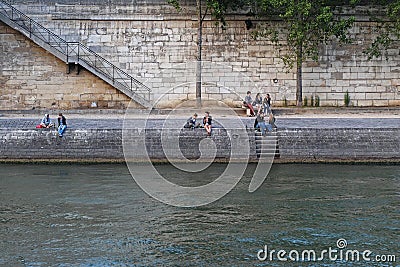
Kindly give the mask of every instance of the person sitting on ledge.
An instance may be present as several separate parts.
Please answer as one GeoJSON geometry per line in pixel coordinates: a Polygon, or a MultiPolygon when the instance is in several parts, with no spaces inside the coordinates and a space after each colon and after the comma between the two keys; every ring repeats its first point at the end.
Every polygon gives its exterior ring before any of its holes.
{"type": "Polygon", "coordinates": [[[254,116],[255,114],[254,109],[252,103],[253,105],[253,101],[251,96],[251,92],[249,91],[247,91],[247,94],[243,103],[243,105],[250,109],[250,116],[254,116]]]}
{"type": "Polygon", "coordinates": [[[271,131],[272,131],[272,126],[270,124],[266,124],[264,118],[264,113],[261,111],[260,111],[257,116],[256,121],[257,124],[255,128],[260,128],[263,136],[267,135],[266,134],[266,130],[271,131]]]}
{"type": "Polygon", "coordinates": [[[277,128],[277,126],[275,124],[276,119],[275,118],[273,114],[271,113],[270,112],[268,124],[272,126],[270,127],[277,128]]]}
{"type": "Polygon", "coordinates": [[[190,129],[199,128],[200,126],[200,122],[197,121],[197,117],[198,117],[197,113],[194,113],[193,116],[192,116],[189,118],[184,126],[184,128],[192,128],[190,129]]]}
{"type": "Polygon", "coordinates": [[[256,95],[254,103],[257,108],[257,111],[260,111],[263,103],[263,99],[262,98],[261,93],[257,93],[257,95],[256,95]]]}
{"type": "Polygon", "coordinates": [[[263,101],[264,110],[264,114],[272,114],[271,105],[271,98],[269,94],[266,94],[266,96],[263,101]]]}
{"type": "Polygon", "coordinates": [[[54,125],[51,120],[49,116],[49,114],[45,114],[37,128],[49,128],[54,126],[54,125]]]}
{"type": "Polygon", "coordinates": [[[203,119],[203,124],[205,129],[206,129],[208,136],[211,136],[212,126],[212,117],[211,117],[209,112],[207,110],[205,113],[205,117],[203,119]]]}
{"type": "Polygon", "coordinates": [[[59,137],[63,137],[63,135],[67,127],[66,120],[66,119],[61,112],[60,114],[59,112],[58,123],[58,133],[59,137]]]}

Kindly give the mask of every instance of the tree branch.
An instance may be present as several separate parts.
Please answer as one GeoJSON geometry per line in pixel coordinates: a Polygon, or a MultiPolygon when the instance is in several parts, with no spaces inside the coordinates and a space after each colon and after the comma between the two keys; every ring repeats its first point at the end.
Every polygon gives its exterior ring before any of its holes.
{"type": "Polygon", "coordinates": [[[209,7],[207,6],[203,16],[201,19],[201,22],[203,22],[208,12],[209,7]]]}

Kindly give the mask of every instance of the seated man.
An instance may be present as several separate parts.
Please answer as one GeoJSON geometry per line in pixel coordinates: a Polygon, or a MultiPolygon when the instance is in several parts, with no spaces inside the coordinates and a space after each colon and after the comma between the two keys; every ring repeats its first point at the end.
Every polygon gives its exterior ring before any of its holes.
{"type": "Polygon", "coordinates": [[[39,125],[40,125],[40,128],[49,128],[53,126],[54,126],[54,125],[51,120],[49,116],[49,114],[45,114],[41,121],[39,125]]]}
{"type": "Polygon", "coordinates": [[[249,108],[250,110],[250,116],[254,116],[255,114],[254,109],[252,103],[253,105],[253,101],[251,97],[251,92],[249,91],[247,91],[247,94],[243,103],[244,105],[245,106],[249,108]]]}
{"type": "Polygon", "coordinates": [[[197,113],[194,113],[193,116],[192,116],[189,118],[184,126],[184,128],[192,128],[190,129],[199,128],[200,126],[200,122],[197,122],[197,117],[198,117],[197,113]]]}

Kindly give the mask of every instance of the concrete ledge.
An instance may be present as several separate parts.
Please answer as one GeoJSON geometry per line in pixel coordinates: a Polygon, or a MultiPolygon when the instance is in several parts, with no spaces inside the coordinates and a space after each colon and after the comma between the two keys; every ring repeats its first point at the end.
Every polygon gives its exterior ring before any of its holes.
{"type": "MultiPolygon", "coordinates": [[[[23,159],[30,160],[64,160],[68,161],[81,159],[91,161],[101,161],[105,160],[118,161],[124,160],[122,136],[122,129],[68,129],[62,138],[58,137],[56,129],[8,129],[0,128],[0,159],[5,160],[19,160],[23,159]]],[[[171,148],[174,149],[179,149],[186,158],[191,159],[196,159],[200,157],[199,143],[204,139],[208,138],[213,141],[217,150],[216,155],[216,160],[224,161],[229,160],[231,151],[231,141],[225,129],[219,128],[214,128],[212,137],[207,137],[206,133],[204,129],[189,130],[190,129],[167,129],[165,135],[167,139],[166,144],[168,144],[168,139],[178,135],[179,137],[179,148],[171,148]]],[[[133,129],[129,134],[129,138],[135,142],[140,137],[145,139],[148,156],[155,161],[162,161],[166,159],[161,142],[161,130],[157,129],[148,129],[144,131],[133,129]]],[[[249,129],[248,136],[238,137],[250,142],[250,158],[256,158],[255,143],[254,135],[249,129]]],[[[132,151],[131,155],[136,155],[134,160],[139,162],[144,160],[143,151],[132,151]]],[[[248,155],[249,153],[245,151],[243,155],[248,155]]],[[[243,156],[244,160],[248,158],[243,156]]]]}
{"type": "MultiPolygon", "coordinates": [[[[280,158],[274,161],[278,163],[308,162],[379,162],[400,163],[400,127],[387,128],[279,128],[277,132],[279,145],[280,158]]],[[[122,129],[68,129],[64,137],[60,139],[54,129],[20,129],[0,128],[0,161],[7,162],[36,161],[43,162],[124,162],[122,143],[122,129]]],[[[186,130],[172,129],[170,135],[179,133],[179,145],[183,155],[191,159],[199,158],[199,142],[207,137],[203,129],[198,129],[194,131],[186,130]]],[[[160,144],[161,140],[161,131],[157,129],[147,129],[146,148],[151,159],[155,162],[166,162],[166,157],[160,144]]],[[[230,140],[225,130],[221,128],[215,129],[211,138],[217,148],[216,162],[228,162],[230,158],[230,140]]],[[[247,132],[249,137],[250,157],[251,162],[257,162],[254,133],[250,128],[247,132]]],[[[132,138],[137,137],[142,134],[138,131],[132,133],[132,138]]],[[[243,161],[248,161],[247,157],[243,156],[243,161]]],[[[140,157],[134,160],[140,162],[140,157]]]]}

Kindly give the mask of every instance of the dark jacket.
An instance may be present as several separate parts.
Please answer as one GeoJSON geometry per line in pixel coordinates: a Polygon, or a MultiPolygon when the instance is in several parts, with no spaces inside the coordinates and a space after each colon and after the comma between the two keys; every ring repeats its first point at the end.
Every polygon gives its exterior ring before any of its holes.
{"type": "Polygon", "coordinates": [[[209,115],[208,120],[205,116],[203,119],[203,125],[207,125],[205,124],[210,125],[212,124],[212,117],[210,116],[209,115]]]}
{"type": "Polygon", "coordinates": [[[270,106],[271,106],[271,98],[269,97],[265,97],[263,102],[265,103],[263,104],[266,104],[270,106]]]}
{"type": "Polygon", "coordinates": [[[190,117],[187,121],[185,125],[184,124],[184,128],[198,127],[199,123],[197,123],[197,119],[193,117],[190,117]]]}
{"type": "Polygon", "coordinates": [[[254,102],[256,105],[261,105],[263,101],[262,97],[261,96],[257,97],[257,95],[254,102]]]}
{"type": "Polygon", "coordinates": [[[66,118],[64,116],[60,117],[62,118],[58,117],[58,125],[60,126],[61,125],[65,125],[66,126],[67,125],[66,120],[66,118]]]}
{"type": "Polygon", "coordinates": [[[260,116],[259,113],[256,118],[257,123],[261,122],[265,122],[264,116],[260,116]]]}

